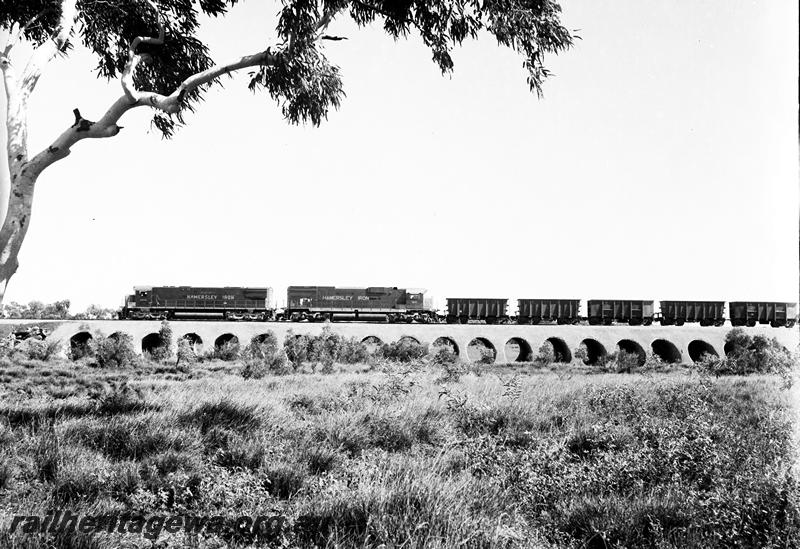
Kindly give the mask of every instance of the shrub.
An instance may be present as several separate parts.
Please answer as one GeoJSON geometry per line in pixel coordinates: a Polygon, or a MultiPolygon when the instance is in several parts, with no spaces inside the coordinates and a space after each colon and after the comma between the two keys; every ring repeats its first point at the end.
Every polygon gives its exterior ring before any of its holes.
{"type": "Polygon", "coordinates": [[[162,322],[158,333],[159,337],[159,345],[149,351],[151,358],[156,361],[161,361],[169,359],[173,353],[173,335],[171,327],[168,321],[164,320],[162,322]]]}
{"type": "Polygon", "coordinates": [[[428,354],[428,346],[420,343],[408,338],[391,343],[385,344],[381,347],[380,354],[383,358],[393,361],[406,363],[421,359],[428,354]]]}
{"type": "Polygon", "coordinates": [[[582,343],[577,347],[573,350],[573,354],[574,360],[578,361],[583,364],[587,363],[589,359],[589,353],[586,344],[582,343]]]}
{"type": "Polygon", "coordinates": [[[323,373],[331,373],[334,362],[347,364],[366,363],[371,356],[365,344],[354,338],[345,338],[333,332],[329,326],[325,326],[320,334],[315,336],[305,335],[296,335],[291,331],[287,332],[284,342],[287,359],[297,367],[309,362],[314,370],[319,363],[323,366],[323,373]]]}
{"type": "Polygon", "coordinates": [[[243,363],[242,376],[247,379],[259,379],[270,373],[277,375],[284,375],[293,372],[292,365],[287,356],[286,352],[280,348],[276,337],[271,331],[266,334],[253,337],[243,352],[243,363]]]}
{"type": "Polygon", "coordinates": [[[61,349],[61,342],[54,340],[50,341],[30,338],[23,342],[16,348],[16,352],[21,353],[28,359],[33,360],[48,361],[59,353],[61,349]]]}
{"type": "Polygon", "coordinates": [[[750,373],[774,373],[784,375],[792,371],[795,366],[795,361],[788,350],[784,347],[774,338],[770,339],[761,335],[751,336],[740,328],[733,328],[726,336],[727,357],[722,358],[711,355],[704,355],[697,365],[701,370],[716,375],[746,375],[750,373]]]}
{"type": "Polygon", "coordinates": [[[635,352],[629,352],[621,349],[616,352],[611,354],[608,361],[606,362],[606,366],[618,373],[630,373],[639,367],[640,355],[635,352]]]}
{"type": "Polygon", "coordinates": [[[534,359],[535,364],[540,367],[546,367],[555,362],[556,358],[554,347],[550,341],[545,341],[539,348],[537,354],[534,359]]]}
{"type": "Polygon", "coordinates": [[[186,368],[190,364],[194,363],[197,359],[197,357],[194,345],[187,338],[181,338],[178,342],[176,356],[176,368],[181,369],[181,367],[186,368]]]}
{"type": "Polygon", "coordinates": [[[453,348],[448,345],[436,346],[432,358],[433,364],[445,367],[449,365],[452,365],[458,362],[458,356],[453,348]]]}
{"type": "Polygon", "coordinates": [[[118,332],[107,337],[97,333],[90,342],[91,351],[98,366],[104,368],[109,367],[113,368],[117,367],[122,368],[129,367],[135,365],[137,359],[133,344],[133,339],[131,335],[123,332],[118,332]]]}
{"type": "Polygon", "coordinates": [[[240,352],[240,344],[234,340],[230,340],[220,345],[216,346],[212,353],[210,354],[210,358],[225,361],[233,361],[239,358],[240,352]]]}

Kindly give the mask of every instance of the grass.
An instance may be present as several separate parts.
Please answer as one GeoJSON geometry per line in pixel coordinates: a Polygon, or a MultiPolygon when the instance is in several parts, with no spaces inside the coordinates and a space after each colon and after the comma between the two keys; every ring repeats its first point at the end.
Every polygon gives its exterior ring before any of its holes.
{"type": "Polygon", "coordinates": [[[266,533],[245,534],[228,527],[210,535],[161,534],[157,547],[598,547],[797,547],[800,530],[797,484],[790,472],[795,459],[790,391],[780,376],[712,377],[681,368],[655,374],[592,374],[588,368],[522,366],[416,367],[383,365],[379,370],[362,365],[338,366],[335,374],[307,373],[244,379],[235,363],[202,362],[180,370],[146,362],[131,370],[92,368],[85,362],[3,361],[0,365],[0,547],[151,547],[151,541],[133,534],[57,537],[8,532],[14,514],[41,514],[64,505],[77,512],[240,516],[282,514],[287,520],[266,533]]]}

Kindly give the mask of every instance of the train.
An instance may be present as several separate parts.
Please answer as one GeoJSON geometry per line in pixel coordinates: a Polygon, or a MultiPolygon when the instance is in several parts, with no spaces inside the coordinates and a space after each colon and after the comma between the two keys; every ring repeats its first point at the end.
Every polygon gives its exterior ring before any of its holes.
{"type": "Polygon", "coordinates": [[[339,288],[332,286],[288,286],[286,305],[282,310],[274,305],[272,288],[165,286],[135,286],[133,294],[127,296],[118,318],[139,320],[208,319],[240,321],[290,321],[295,322],[374,321],[394,323],[434,323],[539,324],[543,323],[605,325],[621,324],[649,326],[656,322],[664,326],[681,326],[687,323],[697,323],[701,326],[722,326],[728,319],[733,326],[753,326],[760,324],[791,328],[797,324],[797,304],[784,302],[731,301],[728,305],[729,319],[725,317],[725,301],[660,300],[658,312],[653,300],[588,299],[586,316],[580,315],[581,299],[526,298],[517,300],[517,315],[509,315],[507,298],[447,298],[446,313],[439,314],[425,290],[378,286],[362,288],[339,288]]]}

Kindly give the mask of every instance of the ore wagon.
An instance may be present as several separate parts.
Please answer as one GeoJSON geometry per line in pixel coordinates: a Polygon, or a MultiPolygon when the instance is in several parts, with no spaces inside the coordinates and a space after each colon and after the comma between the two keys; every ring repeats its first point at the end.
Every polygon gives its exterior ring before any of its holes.
{"type": "Polygon", "coordinates": [[[424,290],[410,290],[393,287],[341,288],[329,286],[290,286],[287,290],[287,306],[284,312],[283,318],[294,321],[357,320],[384,320],[390,322],[429,322],[435,319],[435,312],[426,297],[424,290]]]}
{"type": "Polygon", "coordinates": [[[587,304],[589,324],[596,325],[602,324],[609,325],[615,322],[622,323],[627,323],[630,325],[649,325],[653,323],[654,311],[653,301],[639,300],[588,300],[587,304]]]}
{"type": "Polygon", "coordinates": [[[507,299],[501,298],[447,298],[447,314],[446,321],[449,323],[460,323],[464,324],[471,320],[477,320],[484,321],[488,324],[494,324],[500,321],[508,321],[507,306],[507,299]]]}
{"type": "Polygon", "coordinates": [[[577,324],[580,320],[580,300],[576,299],[518,299],[518,307],[517,322],[520,324],[538,324],[543,321],[548,322],[555,322],[558,324],[577,324]]]}
{"type": "Polygon", "coordinates": [[[686,322],[696,322],[703,326],[722,326],[725,321],[724,311],[725,301],[660,301],[660,316],[659,321],[663,326],[672,325],[682,326],[686,322]]]}
{"type": "Polygon", "coordinates": [[[273,318],[274,310],[272,303],[272,289],[267,287],[259,288],[236,287],[148,286],[134,287],[134,293],[128,296],[120,314],[120,319],[178,319],[182,318],[238,320],[269,320],[273,318]]]}
{"type": "Polygon", "coordinates": [[[733,302],[729,302],[729,314],[732,326],[754,326],[758,323],[765,324],[769,324],[774,327],[778,327],[783,326],[791,328],[795,325],[797,318],[797,306],[795,303],[777,302],[755,302],[743,301],[733,302]]]}

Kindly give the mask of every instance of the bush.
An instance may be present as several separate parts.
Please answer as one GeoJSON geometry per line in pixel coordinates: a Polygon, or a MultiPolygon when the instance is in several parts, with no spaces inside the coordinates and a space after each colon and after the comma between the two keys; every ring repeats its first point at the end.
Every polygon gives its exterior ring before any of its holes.
{"type": "Polygon", "coordinates": [[[95,358],[97,365],[103,368],[109,367],[113,368],[117,367],[122,368],[133,366],[137,361],[136,353],[133,346],[133,339],[131,335],[123,332],[118,332],[107,337],[97,333],[90,342],[91,353],[95,358]]]}
{"type": "Polygon", "coordinates": [[[242,376],[247,379],[259,379],[270,373],[276,375],[284,375],[293,372],[292,365],[287,356],[286,352],[280,348],[277,339],[271,331],[265,334],[253,337],[243,352],[243,363],[242,376]]]}
{"type": "Polygon", "coordinates": [[[387,360],[406,363],[421,359],[428,354],[428,346],[420,343],[408,338],[396,342],[385,344],[380,348],[380,355],[387,360]]]}
{"type": "Polygon", "coordinates": [[[159,337],[159,345],[149,351],[150,357],[156,361],[161,361],[169,359],[173,354],[173,336],[171,327],[168,321],[164,320],[162,322],[158,333],[159,337]]]}
{"type": "Polygon", "coordinates": [[[450,345],[443,345],[435,347],[432,359],[433,364],[441,366],[445,366],[452,365],[458,362],[458,356],[450,345]]]}
{"type": "Polygon", "coordinates": [[[193,363],[197,360],[197,356],[194,345],[187,338],[181,338],[178,342],[176,356],[176,368],[181,369],[182,366],[185,369],[188,365],[193,363]]]}
{"type": "Polygon", "coordinates": [[[235,340],[229,340],[222,344],[223,345],[216,346],[210,357],[214,359],[225,361],[233,361],[239,358],[240,352],[240,344],[235,340]]]}
{"type": "Polygon", "coordinates": [[[727,356],[723,358],[705,354],[697,365],[701,370],[716,375],[746,375],[750,373],[772,373],[784,375],[792,371],[795,366],[795,362],[789,351],[774,338],[770,339],[761,335],[751,336],[740,328],[733,328],[726,336],[726,342],[727,356]]]}
{"type": "Polygon", "coordinates": [[[34,360],[47,361],[56,356],[61,351],[61,342],[54,340],[51,341],[29,338],[16,347],[15,352],[22,353],[27,359],[34,360]]]}
{"type": "Polygon", "coordinates": [[[345,338],[333,332],[329,326],[325,326],[320,334],[315,336],[305,335],[296,335],[290,330],[285,337],[284,346],[288,361],[299,367],[306,363],[311,363],[314,370],[318,364],[322,364],[324,372],[331,373],[334,362],[347,364],[366,363],[371,356],[365,344],[354,338],[345,338]]]}
{"type": "Polygon", "coordinates": [[[550,341],[545,341],[539,348],[537,354],[534,359],[535,364],[540,367],[546,367],[555,362],[556,356],[554,347],[550,341]]]}

